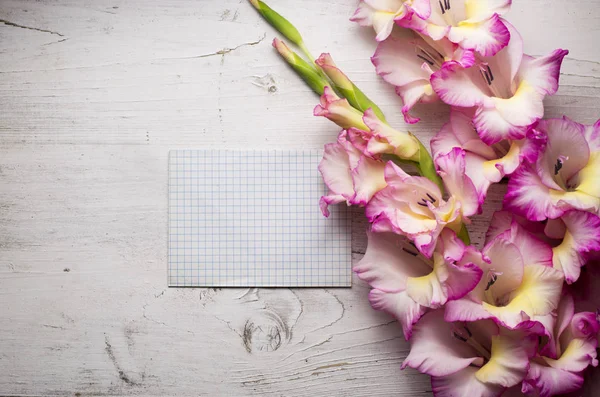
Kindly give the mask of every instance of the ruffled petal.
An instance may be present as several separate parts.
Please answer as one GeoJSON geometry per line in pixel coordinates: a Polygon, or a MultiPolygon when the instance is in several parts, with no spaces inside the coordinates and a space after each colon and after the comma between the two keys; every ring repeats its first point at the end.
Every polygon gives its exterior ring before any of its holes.
{"type": "Polygon", "coordinates": [[[318,167],[323,177],[324,182],[331,191],[348,199],[354,195],[354,188],[352,178],[350,172],[350,166],[348,153],[343,146],[337,143],[330,143],[325,145],[323,157],[318,167]]]}
{"type": "Polygon", "coordinates": [[[561,65],[564,58],[568,53],[568,50],[558,49],[548,55],[543,57],[536,58],[526,55],[524,56],[518,71],[516,77],[520,85],[525,84],[531,87],[540,93],[547,95],[552,95],[557,91],[561,65]]]}
{"type": "Polygon", "coordinates": [[[576,338],[571,340],[558,360],[543,357],[545,361],[550,367],[576,373],[585,370],[589,365],[598,366],[596,347],[597,347],[597,343],[596,339],[588,339],[576,338]]]}
{"type": "Polygon", "coordinates": [[[489,361],[474,374],[478,380],[487,384],[492,384],[505,387],[510,387],[516,385],[522,381],[527,374],[529,367],[529,358],[527,350],[524,348],[522,339],[505,335],[494,335],[492,339],[491,355],[489,361]]]}
{"type": "Polygon", "coordinates": [[[433,90],[429,81],[416,81],[401,87],[396,87],[396,93],[401,97],[403,104],[401,111],[407,124],[414,124],[420,121],[420,118],[412,116],[410,112],[415,105],[420,102],[425,103],[431,103],[436,101],[439,99],[433,90]]]}
{"type": "MultiPolygon", "coordinates": [[[[597,182],[600,178],[600,151],[595,151],[590,154],[589,161],[577,175],[573,183],[577,185],[577,192],[569,192],[559,199],[562,200],[575,208],[592,211],[598,213],[600,209],[600,186],[597,182]],[[579,200],[574,199],[576,195],[581,197],[577,197],[579,200]],[[568,196],[573,195],[573,199],[568,196]]],[[[560,202],[558,204],[560,207],[560,202]]]]}
{"type": "Polygon", "coordinates": [[[470,22],[478,22],[486,20],[490,18],[495,14],[502,15],[507,12],[510,8],[512,0],[471,0],[469,1],[465,1],[465,8],[466,20],[470,22]]]}
{"type": "MultiPolygon", "coordinates": [[[[525,265],[533,265],[552,266],[552,260],[553,254],[552,249],[547,243],[540,240],[525,230],[523,226],[522,227],[513,215],[510,225],[503,233],[502,238],[506,239],[516,246],[523,258],[525,265]]],[[[490,227],[499,232],[500,227],[495,225],[490,224],[490,227]]],[[[504,224],[504,220],[498,218],[494,218],[497,222],[499,219],[501,223],[504,224]]]]}
{"type": "Polygon", "coordinates": [[[453,325],[444,321],[443,311],[437,310],[425,314],[418,323],[414,326],[411,341],[411,351],[403,363],[402,368],[411,367],[423,373],[438,377],[450,375],[462,370],[472,364],[482,366],[483,360],[471,346],[456,339],[453,333],[453,325]]]}
{"type": "Polygon", "coordinates": [[[409,5],[410,9],[414,11],[417,16],[422,19],[428,19],[431,14],[431,9],[430,0],[414,0],[409,5]]]}
{"type": "Polygon", "coordinates": [[[353,269],[357,274],[359,278],[367,282],[374,288],[387,292],[399,292],[405,290],[408,277],[419,277],[430,273],[431,269],[421,258],[417,257],[415,248],[410,245],[406,238],[393,233],[378,233],[368,232],[368,242],[367,249],[364,256],[353,269]]]}
{"type": "MultiPolygon", "coordinates": [[[[407,132],[401,132],[392,128],[388,125],[382,122],[375,114],[372,109],[367,109],[364,113],[363,119],[364,123],[368,126],[372,134],[372,139],[370,139],[369,144],[374,141],[385,143],[390,147],[384,153],[394,154],[402,159],[418,161],[420,149],[420,145],[417,139],[411,134],[407,132]]],[[[378,154],[382,152],[372,152],[370,144],[368,146],[369,154],[378,154]]]]}
{"type": "Polygon", "coordinates": [[[428,85],[431,71],[423,68],[424,58],[418,51],[417,45],[427,46],[424,40],[412,34],[412,32],[405,32],[402,36],[396,37],[392,37],[378,44],[377,48],[371,60],[376,69],[377,74],[390,84],[401,87],[418,81],[428,85]]]}
{"type": "Polygon", "coordinates": [[[357,165],[351,172],[351,176],[354,188],[356,194],[350,201],[351,204],[360,205],[362,206],[367,204],[375,194],[386,186],[386,182],[384,176],[385,163],[362,156],[359,160],[357,165]]]}
{"type": "Polygon", "coordinates": [[[470,107],[477,106],[483,103],[488,97],[486,91],[488,89],[484,86],[480,76],[475,68],[465,69],[457,63],[446,62],[441,69],[432,75],[430,81],[433,88],[442,101],[453,106],[466,107],[470,107]]]}
{"type": "Polygon", "coordinates": [[[517,90],[512,97],[506,99],[495,97],[489,98],[490,105],[479,107],[476,113],[473,121],[482,140],[488,145],[492,145],[506,139],[515,140],[525,139],[528,130],[528,126],[540,119],[543,115],[543,95],[536,92],[530,87],[522,84],[517,90]]]}
{"type": "Polygon", "coordinates": [[[438,156],[435,161],[438,168],[438,173],[442,178],[449,194],[455,197],[460,203],[463,216],[471,216],[481,211],[481,206],[484,202],[479,200],[479,196],[475,186],[471,180],[466,174],[466,164],[465,160],[466,152],[460,148],[455,148],[446,154],[438,156]]]}
{"type": "Polygon", "coordinates": [[[481,302],[477,302],[468,297],[464,298],[447,302],[445,306],[445,319],[450,322],[457,321],[466,321],[470,322],[494,317],[489,312],[484,309],[481,302]]]}
{"type": "Polygon", "coordinates": [[[433,394],[437,397],[456,397],[460,396],[485,397],[498,397],[502,395],[505,389],[501,386],[483,383],[477,379],[476,374],[479,368],[473,367],[467,367],[453,374],[441,377],[432,377],[431,380],[433,394]]]}
{"type": "Polygon", "coordinates": [[[418,278],[412,277],[408,278],[406,284],[406,290],[409,296],[421,305],[433,308],[437,308],[444,304],[450,299],[460,299],[473,289],[479,282],[483,271],[473,264],[468,264],[460,266],[448,262],[443,258],[441,254],[433,253],[434,265],[434,270],[429,274],[418,278]]]}
{"type": "Polygon", "coordinates": [[[568,181],[587,164],[590,156],[590,150],[584,135],[585,128],[586,127],[565,117],[560,119],[541,120],[537,125],[536,129],[547,136],[547,143],[545,149],[538,162],[536,168],[539,175],[544,184],[549,187],[558,190],[564,189],[555,180],[562,180],[563,186],[568,181]],[[560,166],[556,165],[560,162],[560,166]]]}
{"type": "Polygon", "coordinates": [[[376,289],[372,289],[369,294],[369,301],[374,309],[383,311],[395,317],[400,322],[406,340],[410,340],[412,333],[412,328],[426,312],[427,308],[418,304],[408,296],[406,292],[389,293],[376,289]]]}
{"type": "Polygon", "coordinates": [[[549,188],[545,186],[531,165],[527,163],[523,163],[512,175],[509,181],[507,192],[504,199],[504,203],[505,207],[533,221],[541,221],[547,218],[556,218],[561,216],[565,212],[555,206],[552,201],[549,188]]]}
{"type": "Polygon", "coordinates": [[[485,290],[494,303],[520,286],[523,281],[524,275],[524,268],[526,257],[519,251],[518,246],[508,239],[505,232],[485,246],[482,252],[486,256],[491,260],[489,280],[483,278],[481,287],[485,283],[485,290]]]}
{"type": "Polygon", "coordinates": [[[562,370],[539,364],[535,362],[531,362],[527,378],[523,381],[522,392],[528,395],[543,397],[547,397],[569,393],[580,389],[583,385],[584,379],[582,375],[562,370]]]}
{"type": "Polygon", "coordinates": [[[356,22],[362,26],[372,26],[377,34],[376,41],[384,41],[391,33],[394,25],[394,20],[405,18],[408,14],[408,10],[404,5],[402,0],[361,0],[359,6],[350,20],[356,22]]]}
{"type": "Polygon", "coordinates": [[[478,22],[470,21],[463,21],[458,23],[458,26],[454,26],[449,30],[448,35],[449,40],[458,44],[462,47],[468,49],[472,49],[484,56],[493,56],[499,51],[507,45],[510,39],[510,33],[500,17],[496,13],[487,19],[478,22]]]}
{"type": "Polygon", "coordinates": [[[340,203],[347,201],[347,200],[344,196],[340,195],[332,194],[328,194],[330,195],[322,196],[320,199],[319,203],[320,209],[323,214],[325,217],[329,217],[330,213],[328,206],[340,203]]]}
{"type": "Polygon", "coordinates": [[[600,251],[600,218],[594,214],[588,212],[576,211],[568,211],[561,217],[567,228],[561,243],[557,246],[553,248],[553,262],[554,268],[563,272],[567,283],[573,283],[578,279],[581,272],[581,267],[585,264],[586,260],[585,254],[591,251],[600,251]]]}
{"type": "Polygon", "coordinates": [[[537,265],[530,265],[524,267],[523,280],[520,286],[509,294],[505,299],[509,302],[504,306],[495,306],[484,302],[483,305],[486,310],[502,322],[510,327],[514,327],[528,317],[545,315],[556,309],[561,293],[563,281],[563,277],[562,273],[550,267],[537,265]]]}

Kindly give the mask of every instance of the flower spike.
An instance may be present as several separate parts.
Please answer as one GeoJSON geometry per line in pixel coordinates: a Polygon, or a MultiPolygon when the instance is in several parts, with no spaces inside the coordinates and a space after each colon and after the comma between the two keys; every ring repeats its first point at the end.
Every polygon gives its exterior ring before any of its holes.
{"type": "Polygon", "coordinates": [[[312,66],[301,57],[290,49],[284,42],[276,38],[273,41],[273,47],[276,48],[279,53],[301,78],[306,82],[309,87],[319,95],[322,95],[326,86],[329,86],[329,82],[324,79],[312,66]]]}

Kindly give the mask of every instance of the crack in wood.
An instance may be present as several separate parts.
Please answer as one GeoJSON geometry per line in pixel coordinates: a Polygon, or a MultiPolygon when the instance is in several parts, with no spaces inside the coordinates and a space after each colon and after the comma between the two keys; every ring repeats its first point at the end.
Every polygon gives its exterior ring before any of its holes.
{"type": "Polygon", "coordinates": [[[5,25],[19,28],[31,30],[48,33],[62,37],[64,37],[64,35],[55,31],[32,27],[27,26],[18,24],[7,20],[1,19],[0,18],[0,22],[5,24],[5,25]]]}
{"type": "Polygon", "coordinates": [[[113,348],[109,341],[108,336],[105,335],[105,350],[109,358],[113,364],[118,374],[120,379],[125,383],[130,386],[139,386],[140,384],[130,379],[121,367],[117,360],[113,350],[113,348]]]}

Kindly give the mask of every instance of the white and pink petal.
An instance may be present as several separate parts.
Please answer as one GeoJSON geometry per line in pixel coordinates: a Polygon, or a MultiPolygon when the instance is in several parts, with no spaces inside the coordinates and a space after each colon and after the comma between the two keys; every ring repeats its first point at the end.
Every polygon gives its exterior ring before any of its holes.
{"type": "Polygon", "coordinates": [[[372,289],[369,294],[369,300],[373,309],[383,311],[395,317],[400,322],[406,340],[410,340],[412,333],[412,328],[426,312],[427,308],[419,304],[409,297],[406,291],[389,293],[376,289],[372,289]]]}

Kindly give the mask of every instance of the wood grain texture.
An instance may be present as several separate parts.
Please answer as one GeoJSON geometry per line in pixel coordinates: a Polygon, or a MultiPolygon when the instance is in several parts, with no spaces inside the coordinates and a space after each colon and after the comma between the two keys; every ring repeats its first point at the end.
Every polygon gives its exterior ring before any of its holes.
{"type": "MultiPolygon", "coordinates": [[[[430,396],[429,378],[399,366],[409,350],[396,321],[371,309],[366,299],[369,287],[355,279],[353,289],[166,289],[167,155],[170,148],[318,148],[335,137],[336,128],[323,119],[310,117],[316,98],[281,61],[269,45],[274,33],[245,1],[43,0],[37,2],[2,0],[0,10],[0,395],[115,395],[430,396]]],[[[600,11],[595,0],[576,0],[561,3],[550,0],[518,0],[508,17],[524,35],[526,51],[537,56],[560,46],[572,50],[563,66],[559,93],[546,101],[547,116],[567,115],[581,122],[593,122],[599,117],[600,99],[600,11]]],[[[299,26],[313,52],[330,51],[336,61],[384,110],[392,124],[402,129],[399,98],[375,74],[369,60],[375,45],[372,32],[348,22],[356,1],[309,1],[271,0],[270,4],[299,26]]],[[[444,105],[418,106],[416,112],[424,120],[410,129],[424,141],[435,134],[448,114],[444,105]]],[[[358,209],[353,232],[353,258],[358,261],[365,249],[364,221],[358,209]]],[[[471,229],[474,242],[481,243],[489,215],[474,219],[471,229]]],[[[488,209],[499,208],[504,186],[498,185],[489,196],[488,209]]]]}

